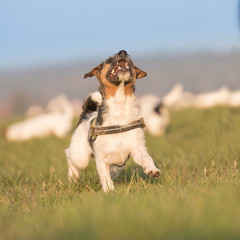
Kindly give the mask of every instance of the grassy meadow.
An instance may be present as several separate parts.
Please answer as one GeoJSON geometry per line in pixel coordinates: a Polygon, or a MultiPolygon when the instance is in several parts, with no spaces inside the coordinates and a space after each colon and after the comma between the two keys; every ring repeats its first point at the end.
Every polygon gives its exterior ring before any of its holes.
{"type": "MultiPolygon", "coordinates": [[[[159,179],[151,179],[130,159],[120,177],[115,180],[115,191],[106,194],[102,192],[94,161],[85,170],[80,173],[81,178],[77,184],[69,184],[67,177],[67,164],[65,159],[64,150],[70,142],[71,134],[64,139],[59,139],[52,137],[24,142],[7,142],[1,135],[0,140],[0,239],[138,239],[240,239],[240,175],[239,171],[240,155],[240,109],[235,109],[220,107],[207,110],[188,109],[171,112],[171,124],[165,136],[161,137],[152,137],[146,133],[146,140],[149,153],[154,159],[157,166],[161,168],[162,174],[159,179]]],[[[6,126],[15,119],[1,121],[0,131],[6,126]]]]}

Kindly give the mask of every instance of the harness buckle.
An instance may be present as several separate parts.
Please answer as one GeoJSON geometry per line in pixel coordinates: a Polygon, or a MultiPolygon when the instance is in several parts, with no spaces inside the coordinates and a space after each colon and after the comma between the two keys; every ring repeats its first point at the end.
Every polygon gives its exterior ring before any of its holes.
{"type": "Polygon", "coordinates": [[[90,126],[89,135],[89,142],[92,143],[96,140],[97,136],[96,134],[95,136],[95,126],[96,118],[94,118],[91,122],[90,126]]]}
{"type": "Polygon", "coordinates": [[[144,129],[146,126],[143,118],[140,118],[141,123],[144,129]]]}

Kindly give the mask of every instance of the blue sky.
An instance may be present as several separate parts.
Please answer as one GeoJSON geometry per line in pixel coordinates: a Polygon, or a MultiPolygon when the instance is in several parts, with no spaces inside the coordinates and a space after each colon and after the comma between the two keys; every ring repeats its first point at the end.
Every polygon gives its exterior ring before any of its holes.
{"type": "Polygon", "coordinates": [[[238,44],[240,31],[238,27],[237,0],[160,0],[156,1],[148,0],[95,1],[65,0],[1,0],[0,5],[0,70],[7,70],[31,67],[50,64],[89,60],[95,58],[103,59],[121,49],[125,49],[134,57],[161,53],[194,52],[204,50],[227,51],[238,44]]]}

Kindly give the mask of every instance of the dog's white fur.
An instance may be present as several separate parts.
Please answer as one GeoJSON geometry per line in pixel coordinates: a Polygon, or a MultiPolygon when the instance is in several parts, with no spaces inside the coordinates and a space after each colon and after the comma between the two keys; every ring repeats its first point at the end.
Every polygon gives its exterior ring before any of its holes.
{"type": "Polygon", "coordinates": [[[49,113],[42,114],[32,118],[30,118],[18,123],[16,123],[8,127],[6,131],[6,138],[11,141],[23,141],[28,140],[34,138],[38,138],[45,137],[50,135],[54,135],[58,137],[63,137],[71,130],[72,126],[72,120],[74,115],[72,106],[68,99],[64,95],[58,96],[59,106],[61,105],[61,109],[59,109],[59,112],[49,113]]]}
{"type": "MultiPolygon", "coordinates": [[[[140,128],[134,129],[126,132],[114,134],[98,136],[96,140],[93,144],[93,149],[90,147],[88,139],[88,132],[90,127],[90,123],[97,114],[95,111],[88,120],[80,124],[74,133],[69,147],[66,151],[66,153],[68,164],[68,172],[69,178],[75,180],[79,177],[78,170],[86,167],[92,154],[96,155],[95,156],[96,165],[104,193],[115,188],[112,179],[118,175],[122,168],[113,164],[122,164],[125,162],[129,155],[131,155],[136,163],[143,167],[145,173],[150,175],[156,173],[160,174],[160,170],[155,166],[153,161],[146,150],[143,130],[140,128]]],[[[102,126],[117,125],[124,125],[139,119],[139,114],[134,95],[128,96],[124,95],[124,80],[113,97],[104,100],[107,108],[108,108],[108,114],[102,126]]],[[[103,101],[100,92],[96,92],[92,94],[92,98],[99,102],[103,101]]]]}

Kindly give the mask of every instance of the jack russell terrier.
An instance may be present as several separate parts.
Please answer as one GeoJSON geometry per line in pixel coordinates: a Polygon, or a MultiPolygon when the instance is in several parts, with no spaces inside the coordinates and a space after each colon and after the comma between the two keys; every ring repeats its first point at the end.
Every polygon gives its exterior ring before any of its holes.
{"type": "Polygon", "coordinates": [[[130,57],[126,51],[122,50],[117,53],[100,64],[84,75],[84,78],[96,76],[100,84],[99,91],[95,92],[87,97],[83,104],[83,111],[76,129],[73,134],[69,148],[65,149],[68,165],[68,171],[69,179],[76,181],[79,177],[78,170],[86,168],[92,155],[95,156],[96,165],[104,193],[114,189],[113,179],[118,176],[130,155],[138,165],[142,166],[145,173],[152,177],[159,177],[160,171],[155,165],[152,158],[148,154],[146,149],[143,128],[145,126],[143,119],[139,119],[139,112],[137,107],[134,93],[135,89],[134,85],[137,79],[145,77],[146,73],[134,65],[130,57]]]}

